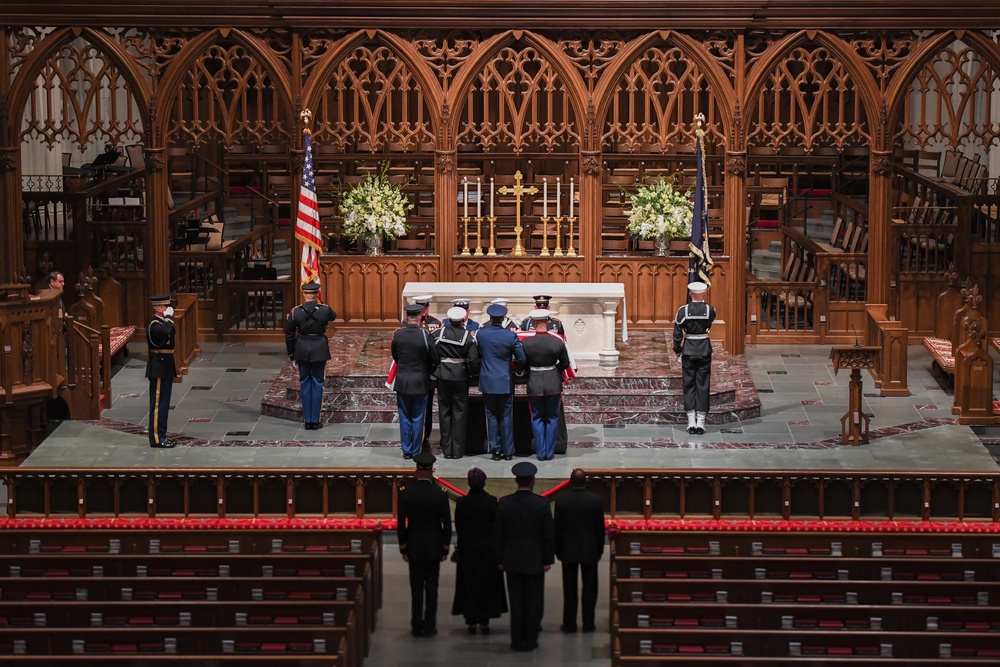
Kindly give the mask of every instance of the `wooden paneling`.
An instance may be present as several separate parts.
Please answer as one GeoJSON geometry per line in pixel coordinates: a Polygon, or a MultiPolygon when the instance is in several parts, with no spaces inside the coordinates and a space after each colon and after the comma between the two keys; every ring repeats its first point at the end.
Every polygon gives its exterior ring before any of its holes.
{"type": "Polygon", "coordinates": [[[400,296],[405,284],[410,281],[424,281],[431,282],[439,280],[439,257],[381,257],[323,256],[321,266],[321,280],[324,299],[336,311],[338,323],[361,326],[399,326],[401,311],[400,296]]]}
{"type": "Polygon", "coordinates": [[[905,324],[909,330],[911,342],[918,342],[926,336],[934,336],[936,317],[936,297],[948,286],[944,274],[912,273],[900,274],[896,288],[897,318],[905,324]]]}
{"type": "Polygon", "coordinates": [[[981,294],[983,298],[983,313],[986,318],[990,332],[995,336],[1000,330],[1000,248],[995,245],[981,244],[973,244],[970,256],[971,265],[970,274],[979,285],[981,294]]]}
{"type": "Polygon", "coordinates": [[[497,258],[455,258],[454,263],[454,281],[486,282],[583,282],[584,258],[547,259],[528,257],[523,258],[499,257],[497,258]]]}

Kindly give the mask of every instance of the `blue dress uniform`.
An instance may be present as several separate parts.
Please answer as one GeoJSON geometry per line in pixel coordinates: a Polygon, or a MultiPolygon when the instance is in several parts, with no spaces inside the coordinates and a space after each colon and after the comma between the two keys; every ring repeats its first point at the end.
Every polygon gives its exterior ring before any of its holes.
{"type": "Polygon", "coordinates": [[[320,419],[325,378],[325,364],[331,357],[326,333],[328,325],[336,318],[336,313],[327,305],[318,303],[315,298],[320,286],[316,283],[309,283],[301,288],[307,299],[303,304],[293,309],[286,318],[284,330],[287,353],[292,361],[298,365],[303,411],[303,418],[306,430],[316,430],[322,427],[320,419]]]}
{"type": "Polygon", "coordinates": [[[170,294],[150,297],[153,307],[169,306],[163,314],[156,313],[147,325],[146,336],[149,353],[145,376],[150,382],[149,421],[149,443],[152,448],[172,448],[176,444],[167,438],[167,423],[171,397],[173,380],[177,375],[174,356],[175,338],[174,320],[170,304],[170,294]]]}
{"type": "MultiPolygon", "coordinates": [[[[461,308],[466,311],[463,318],[465,322],[465,330],[471,333],[477,331],[480,327],[480,323],[468,317],[468,313],[470,306],[470,301],[467,299],[456,299],[451,302],[453,307],[461,308]]],[[[448,327],[451,323],[451,318],[446,318],[441,323],[442,327],[448,327]]]]}
{"type": "MultiPolygon", "coordinates": [[[[701,300],[694,300],[679,308],[675,316],[673,335],[673,352],[681,356],[684,399],[684,404],[688,419],[688,433],[704,433],[704,420],[709,408],[712,348],[709,332],[716,315],[715,308],[701,300]]],[[[706,284],[699,282],[691,282],[688,287],[692,295],[701,295],[708,289],[706,284]]]]}
{"type": "Polygon", "coordinates": [[[479,348],[481,368],[479,382],[479,389],[483,396],[486,413],[488,443],[493,460],[505,459],[510,461],[514,452],[513,421],[513,378],[511,366],[513,360],[517,372],[522,372],[525,365],[524,351],[517,334],[501,325],[507,311],[503,305],[493,304],[486,310],[491,319],[491,326],[485,326],[478,331],[476,341],[479,348]]]}
{"type": "MultiPolygon", "coordinates": [[[[397,401],[400,430],[400,440],[404,458],[412,458],[421,452],[423,441],[424,423],[431,386],[430,374],[437,368],[439,354],[429,335],[417,321],[407,323],[395,332],[391,345],[392,358],[396,363],[397,369],[394,388],[397,393],[397,401]]],[[[407,305],[405,309],[410,316],[418,313],[419,305],[407,305]]]]}
{"type": "MultiPolygon", "coordinates": [[[[522,343],[528,366],[527,391],[537,458],[541,461],[553,459],[557,429],[560,412],[562,384],[562,371],[571,366],[564,340],[547,333],[536,333],[535,335],[524,339],[522,343]]],[[[536,310],[533,314],[540,313],[544,320],[544,311],[536,310]]]]}
{"type": "Polygon", "coordinates": [[[462,458],[465,449],[468,415],[469,378],[479,373],[479,352],[474,337],[463,327],[464,311],[459,307],[454,307],[447,313],[455,317],[448,319],[452,324],[440,328],[433,338],[441,359],[437,370],[438,386],[438,408],[442,450],[446,459],[462,458]]]}

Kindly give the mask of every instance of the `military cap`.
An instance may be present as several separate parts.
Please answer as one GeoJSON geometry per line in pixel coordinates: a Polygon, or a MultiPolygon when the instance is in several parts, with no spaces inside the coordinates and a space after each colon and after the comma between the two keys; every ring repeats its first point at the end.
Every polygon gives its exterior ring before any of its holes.
{"type": "Polygon", "coordinates": [[[404,307],[404,312],[408,315],[419,315],[423,310],[423,306],[419,304],[409,304],[404,307]]]}
{"type": "Polygon", "coordinates": [[[304,293],[317,293],[320,289],[319,283],[313,282],[303,284],[301,288],[304,293]]]}
{"type": "Polygon", "coordinates": [[[468,313],[463,308],[455,306],[449,309],[446,313],[447,318],[453,323],[459,322],[463,322],[468,313]]]}
{"type": "Polygon", "coordinates": [[[487,315],[493,318],[500,318],[504,317],[507,313],[507,309],[505,305],[495,303],[490,305],[487,309],[487,315]]]}
{"type": "Polygon", "coordinates": [[[537,467],[533,464],[527,461],[523,461],[514,465],[511,470],[515,477],[522,478],[526,478],[535,476],[537,472],[537,467]]]}
{"type": "Polygon", "coordinates": [[[432,295],[422,295],[420,296],[412,297],[412,302],[415,304],[419,304],[423,306],[429,306],[430,302],[433,297],[432,295]]]}
{"type": "Polygon", "coordinates": [[[455,299],[451,302],[454,307],[464,308],[462,309],[468,310],[470,306],[470,299],[455,299]]]}
{"type": "Polygon", "coordinates": [[[509,302],[509,300],[505,298],[496,298],[491,301],[491,304],[497,304],[506,306],[509,302]]]}
{"type": "Polygon", "coordinates": [[[539,295],[533,297],[535,304],[537,308],[548,308],[552,297],[547,295],[539,295]]]}
{"type": "Polygon", "coordinates": [[[429,451],[422,451],[412,458],[414,462],[419,468],[429,468],[433,466],[436,461],[436,457],[429,451]]]}
{"type": "Polygon", "coordinates": [[[150,301],[153,306],[169,306],[171,299],[171,294],[165,294],[163,295],[155,295],[150,297],[150,301]]]}
{"type": "Polygon", "coordinates": [[[707,291],[708,287],[704,282],[695,281],[690,283],[689,283],[687,287],[689,292],[696,294],[703,293],[707,291]]]}
{"type": "Polygon", "coordinates": [[[539,308],[531,311],[528,315],[529,318],[534,321],[537,320],[547,320],[550,316],[550,311],[545,309],[539,308]]]}

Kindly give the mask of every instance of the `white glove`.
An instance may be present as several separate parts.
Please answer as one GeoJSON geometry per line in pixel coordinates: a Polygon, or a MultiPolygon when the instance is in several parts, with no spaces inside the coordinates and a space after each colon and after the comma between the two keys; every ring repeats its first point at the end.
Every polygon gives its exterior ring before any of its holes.
{"type": "Polygon", "coordinates": [[[683,355],[678,353],[677,358],[678,363],[682,363],[683,355]]]}
{"type": "Polygon", "coordinates": [[[290,358],[293,368],[297,369],[298,368],[298,364],[296,360],[294,358],[290,358]]]}
{"type": "Polygon", "coordinates": [[[174,313],[174,311],[173,307],[169,306],[164,310],[164,316],[167,317],[172,317],[174,313]]]}

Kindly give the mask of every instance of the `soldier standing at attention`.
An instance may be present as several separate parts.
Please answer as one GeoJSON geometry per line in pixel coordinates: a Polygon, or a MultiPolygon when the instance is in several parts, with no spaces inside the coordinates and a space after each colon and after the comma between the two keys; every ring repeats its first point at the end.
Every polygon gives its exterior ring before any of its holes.
{"type": "Polygon", "coordinates": [[[400,430],[400,440],[404,459],[411,459],[421,452],[423,437],[423,425],[426,413],[430,387],[430,375],[438,365],[439,355],[436,347],[420,324],[422,305],[410,304],[404,308],[406,319],[403,327],[395,332],[391,345],[391,352],[397,368],[393,387],[397,394],[397,402],[400,430]]]}
{"type": "Polygon", "coordinates": [[[440,362],[437,370],[439,419],[441,434],[441,445],[445,459],[459,459],[464,455],[468,417],[469,382],[471,377],[478,374],[480,364],[478,347],[472,335],[465,327],[466,311],[456,305],[447,312],[449,324],[440,328],[434,336],[434,342],[440,357],[440,362]]]}
{"type": "MultiPolygon", "coordinates": [[[[413,303],[422,306],[419,323],[421,328],[429,334],[433,334],[441,328],[442,324],[441,320],[429,314],[429,309],[432,295],[421,295],[413,298],[413,303]]],[[[422,442],[422,447],[430,447],[429,441],[433,426],[433,408],[435,388],[434,378],[431,378],[428,386],[426,412],[423,423],[422,442]]]]}
{"type": "Polygon", "coordinates": [[[306,430],[317,430],[321,428],[320,416],[325,378],[326,361],[331,358],[326,332],[328,326],[336,317],[336,313],[327,305],[318,303],[317,298],[320,286],[317,282],[302,285],[304,303],[294,308],[287,317],[284,328],[287,353],[294,366],[298,368],[304,420],[306,430]]]}
{"type": "Polygon", "coordinates": [[[448,556],[451,538],[451,519],[448,498],[444,488],[434,485],[433,468],[436,458],[429,452],[422,452],[414,457],[416,473],[413,481],[400,488],[398,495],[397,534],[401,556],[408,563],[411,592],[411,632],[414,637],[432,637],[437,633],[436,619],[440,565],[448,556]]]}
{"type": "Polygon", "coordinates": [[[486,414],[487,437],[492,460],[512,460],[514,452],[513,419],[513,395],[514,387],[511,366],[513,361],[517,372],[523,371],[525,363],[524,351],[516,333],[504,327],[502,323],[507,314],[507,308],[499,304],[491,304],[486,311],[491,319],[490,325],[485,326],[478,331],[476,340],[479,350],[481,368],[478,387],[483,397],[486,414]]]}
{"type": "MultiPolygon", "coordinates": [[[[565,330],[561,320],[550,315],[547,318],[548,325],[547,330],[551,333],[557,334],[565,337],[565,330]]],[[[538,295],[533,297],[535,304],[534,308],[549,311],[550,309],[551,296],[545,295],[538,295]]],[[[530,314],[521,323],[520,330],[525,331],[530,331],[535,329],[534,322],[530,314]]]]}
{"type": "Polygon", "coordinates": [[[557,429],[560,413],[563,370],[571,366],[565,342],[559,337],[548,333],[548,310],[536,309],[528,315],[534,320],[535,335],[525,338],[522,342],[528,368],[527,391],[537,459],[541,461],[551,460],[554,456],[557,429]]]}
{"type": "Polygon", "coordinates": [[[149,435],[150,446],[154,448],[172,448],[176,446],[175,442],[167,438],[167,424],[173,381],[177,374],[174,356],[175,336],[173,309],[170,305],[171,294],[151,296],[151,302],[154,314],[147,326],[146,335],[149,355],[146,370],[146,377],[150,382],[149,435]]]}
{"type": "Polygon", "coordinates": [[[682,364],[684,404],[688,420],[687,433],[692,434],[703,434],[706,414],[709,408],[709,396],[711,380],[711,369],[712,347],[709,332],[716,315],[715,308],[705,302],[705,296],[708,286],[702,282],[691,282],[688,286],[690,302],[680,307],[676,313],[673,334],[673,350],[682,364]]]}
{"type": "MultiPolygon", "coordinates": [[[[453,299],[452,304],[453,308],[457,307],[462,309],[465,311],[464,315],[465,329],[471,333],[477,331],[480,327],[480,323],[474,320],[469,317],[470,300],[466,299],[453,299]]],[[[451,321],[451,317],[449,317],[442,321],[442,326],[448,326],[451,321]]]]}

